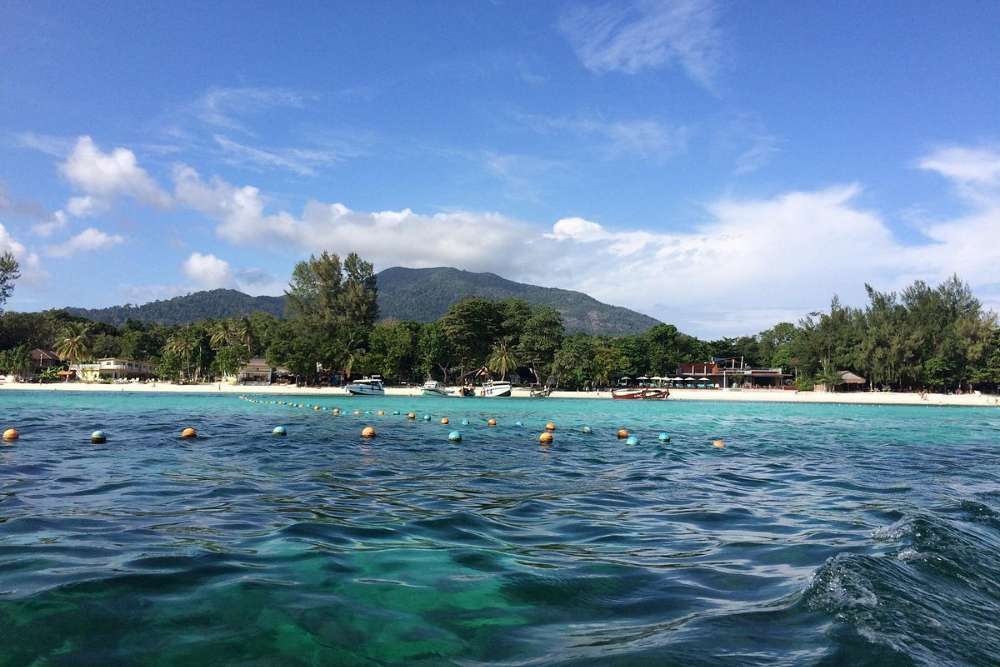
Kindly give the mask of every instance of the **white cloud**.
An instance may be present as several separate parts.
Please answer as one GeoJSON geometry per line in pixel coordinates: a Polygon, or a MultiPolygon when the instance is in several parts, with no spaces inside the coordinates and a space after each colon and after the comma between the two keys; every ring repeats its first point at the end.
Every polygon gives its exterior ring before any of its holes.
{"type": "Polygon", "coordinates": [[[51,217],[43,222],[38,223],[32,226],[32,232],[37,235],[43,237],[50,237],[55,231],[59,231],[67,226],[67,217],[65,211],[59,210],[53,213],[51,217]]]}
{"type": "Polygon", "coordinates": [[[205,289],[225,288],[234,286],[234,278],[232,270],[228,262],[219,258],[212,254],[204,254],[194,251],[182,265],[182,272],[199,287],[205,289]]]}
{"type": "Polygon", "coordinates": [[[45,276],[39,257],[36,253],[30,251],[21,243],[13,237],[3,224],[0,224],[0,252],[10,252],[18,261],[21,267],[22,278],[29,282],[36,282],[45,276]]]}
{"type": "Polygon", "coordinates": [[[65,258],[70,257],[80,252],[88,252],[105,248],[124,243],[125,239],[119,235],[110,235],[92,227],[84,230],[59,245],[51,245],[46,248],[46,254],[52,257],[65,258]]]}
{"type": "Polygon", "coordinates": [[[72,185],[85,193],[86,197],[72,199],[67,208],[76,208],[85,214],[98,210],[116,196],[130,196],[144,203],[166,207],[170,202],[169,195],[161,189],[143,168],[139,166],[135,155],[131,150],[121,147],[113,149],[110,153],[103,152],[89,136],[81,136],[65,161],[60,164],[60,170],[72,185]]]}
{"type": "Polygon", "coordinates": [[[576,6],[565,13],[558,24],[584,66],[598,74],[616,71],[633,74],[648,68],[658,68],[678,63],[691,79],[709,89],[713,88],[721,57],[721,32],[717,24],[717,9],[713,0],[636,0],[632,2],[618,2],[595,6],[576,6]]]}
{"type": "Polygon", "coordinates": [[[940,148],[919,160],[918,166],[923,169],[933,171],[960,184],[990,187],[1000,186],[1000,148],[986,147],[973,148],[958,146],[940,148]]]}

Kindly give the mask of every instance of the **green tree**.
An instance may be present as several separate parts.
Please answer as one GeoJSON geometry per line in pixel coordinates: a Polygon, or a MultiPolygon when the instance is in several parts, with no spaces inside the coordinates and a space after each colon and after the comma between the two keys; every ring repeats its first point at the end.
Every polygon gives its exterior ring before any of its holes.
{"type": "Polygon", "coordinates": [[[15,283],[21,276],[19,263],[10,251],[5,251],[0,256],[0,312],[2,312],[7,301],[13,293],[15,283]]]}
{"type": "Polygon", "coordinates": [[[508,339],[501,339],[494,344],[487,365],[490,371],[500,374],[502,380],[507,378],[508,373],[517,368],[518,364],[513,348],[508,339]]]}
{"type": "Polygon", "coordinates": [[[62,360],[72,364],[79,364],[90,356],[91,351],[90,344],[90,335],[91,327],[87,324],[69,324],[62,332],[56,343],[56,352],[62,360]]]}

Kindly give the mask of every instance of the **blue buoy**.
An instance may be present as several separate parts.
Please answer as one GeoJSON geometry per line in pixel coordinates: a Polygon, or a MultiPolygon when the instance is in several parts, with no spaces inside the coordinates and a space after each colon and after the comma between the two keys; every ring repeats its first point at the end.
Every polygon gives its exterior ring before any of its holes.
{"type": "Polygon", "coordinates": [[[392,414],[395,415],[399,415],[400,413],[400,411],[398,410],[394,410],[392,414]]]}
{"type": "Polygon", "coordinates": [[[287,434],[286,428],[283,426],[277,426],[272,429],[272,434],[276,436],[286,436],[287,434]]]}
{"type": "Polygon", "coordinates": [[[470,422],[469,421],[466,417],[465,419],[462,419],[461,424],[465,426],[468,426],[470,422]]]}
{"type": "Polygon", "coordinates": [[[424,421],[429,421],[431,420],[431,416],[429,414],[426,414],[422,416],[424,421]]]}
{"type": "Polygon", "coordinates": [[[667,433],[663,432],[661,432],[658,436],[658,440],[661,442],[670,442],[671,438],[667,433]]]}
{"type": "Polygon", "coordinates": [[[106,436],[104,432],[100,430],[97,430],[92,433],[90,437],[92,443],[97,444],[102,444],[106,442],[106,436]]]}
{"type": "Polygon", "coordinates": [[[633,446],[638,444],[639,443],[639,439],[635,436],[634,435],[630,435],[626,440],[626,445],[628,445],[633,446]]]}
{"type": "Polygon", "coordinates": [[[584,425],[581,430],[583,434],[588,434],[592,433],[592,431],[591,427],[584,425]]]}
{"type": "Polygon", "coordinates": [[[455,430],[450,432],[448,436],[448,440],[452,442],[459,442],[462,440],[462,436],[459,431],[455,430]]]}
{"type": "Polygon", "coordinates": [[[524,424],[520,421],[516,421],[515,424],[515,426],[520,427],[524,426],[522,425],[524,424]]]}

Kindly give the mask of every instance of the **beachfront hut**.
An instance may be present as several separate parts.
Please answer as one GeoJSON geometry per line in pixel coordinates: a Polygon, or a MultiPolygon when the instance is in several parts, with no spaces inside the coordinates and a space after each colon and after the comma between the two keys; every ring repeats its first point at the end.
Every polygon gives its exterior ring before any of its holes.
{"type": "Polygon", "coordinates": [[[866,379],[850,371],[838,371],[839,379],[836,385],[830,386],[820,383],[815,386],[815,391],[822,392],[845,391],[860,391],[864,389],[866,383],[866,379]]]}
{"type": "Polygon", "coordinates": [[[270,384],[272,380],[273,370],[264,358],[256,357],[250,359],[239,371],[237,377],[237,382],[242,384],[249,383],[263,383],[270,384]]]}

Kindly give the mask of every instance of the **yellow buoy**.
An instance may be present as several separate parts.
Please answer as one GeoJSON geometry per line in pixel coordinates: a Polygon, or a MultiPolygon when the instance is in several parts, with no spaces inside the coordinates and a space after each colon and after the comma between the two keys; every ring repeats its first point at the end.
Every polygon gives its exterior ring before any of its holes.
{"type": "Polygon", "coordinates": [[[414,420],[416,419],[416,415],[414,412],[410,412],[407,414],[407,418],[410,420],[414,420]]]}
{"type": "Polygon", "coordinates": [[[449,419],[446,417],[442,417],[444,418],[441,418],[440,422],[442,425],[446,425],[449,424],[449,419]]]}
{"type": "Polygon", "coordinates": [[[628,438],[629,434],[628,430],[622,428],[618,430],[617,435],[618,439],[623,439],[628,438]]]}
{"type": "Polygon", "coordinates": [[[319,411],[321,410],[321,406],[317,405],[313,406],[313,408],[315,411],[319,411]]]}
{"type": "Polygon", "coordinates": [[[550,421],[545,425],[545,429],[550,432],[555,430],[556,426],[554,422],[550,421]]]}
{"type": "Polygon", "coordinates": [[[495,418],[489,418],[487,422],[488,426],[496,426],[497,422],[495,418]]]}
{"type": "Polygon", "coordinates": [[[19,432],[13,428],[8,428],[3,433],[3,440],[8,441],[13,441],[19,439],[19,432]]]}
{"type": "Polygon", "coordinates": [[[716,439],[712,441],[712,443],[713,447],[718,448],[725,448],[726,446],[723,440],[721,439],[716,439]]]}
{"type": "Polygon", "coordinates": [[[361,436],[365,438],[372,438],[376,436],[376,430],[371,426],[365,426],[361,432],[361,436]]]}
{"type": "Polygon", "coordinates": [[[377,416],[383,416],[385,415],[385,411],[383,410],[379,410],[377,414],[379,415],[377,416]]]}
{"type": "Polygon", "coordinates": [[[191,427],[186,427],[181,431],[180,437],[184,439],[191,439],[197,437],[197,430],[191,427]]]}
{"type": "Polygon", "coordinates": [[[549,431],[545,431],[539,435],[539,442],[542,444],[550,444],[553,442],[554,438],[553,434],[549,431]]]}

